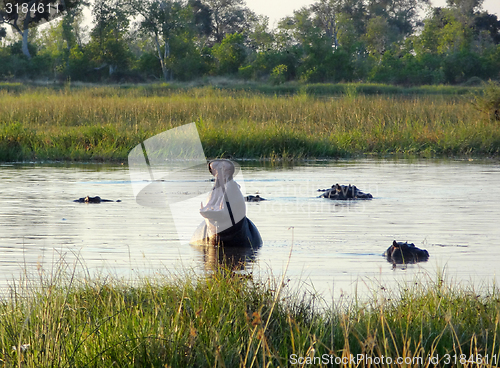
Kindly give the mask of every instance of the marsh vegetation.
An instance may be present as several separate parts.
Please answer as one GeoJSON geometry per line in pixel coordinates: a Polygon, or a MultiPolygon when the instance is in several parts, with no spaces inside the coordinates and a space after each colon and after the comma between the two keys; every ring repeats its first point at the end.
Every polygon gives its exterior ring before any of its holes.
{"type": "Polygon", "coordinates": [[[479,155],[494,156],[500,152],[500,123],[479,112],[472,103],[473,95],[460,96],[447,94],[425,95],[405,94],[367,95],[359,92],[355,85],[340,95],[327,96],[308,93],[306,89],[291,95],[270,95],[254,91],[223,89],[208,87],[182,89],[160,88],[131,88],[94,87],[57,89],[35,88],[0,92],[0,161],[43,160],[108,160],[121,161],[126,160],[129,150],[142,141],[170,128],[195,121],[206,155],[210,157],[273,159],[301,159],[353,157],[369,154],[383,155],[400,154],[423,156],[479,155]]]}
{"type": "Polygon", "coordinates": [[[461,367],[481,366],[497,366],[500,349],[499,333],[500,307],[500,293],[495,285],[479,290],[465,285],[453,284],[442,275],[402,284],[396,292],[387,290],[383,285],[374,283],[371,295],[361,299],[324,301],[320,295],[291,291],[286,278],[262,280],[236,275],[228,270],[220,269],[207,276],[198,276],[189,272],[182,275],[165,274],[152,278],[131,282],[105,277],[76,276],[74,271],[60,266],[57,271],[38,270],[38,282],[28,278],[10,288],[10,296],[0,304],[0,357],[3,365],[20,367],[113,366],[238,367],[270,367],[287,366],[300,357],[314,359],[317,366],[330,366],[323,360],[324,354],[335,360],[361,356],[374,359],[372,366],[387,366],[380,361],[381,356],[406,359],[407,366],[445,366],[447,360],[461,362],[461,367]]]}

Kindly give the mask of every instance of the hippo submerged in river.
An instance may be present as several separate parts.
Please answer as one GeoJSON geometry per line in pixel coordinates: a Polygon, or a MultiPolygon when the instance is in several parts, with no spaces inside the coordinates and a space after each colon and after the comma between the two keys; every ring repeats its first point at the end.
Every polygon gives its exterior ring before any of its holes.
{"type": "Polygon", "coordinates": [[[365,193],[360,190],[355,186],[347,185],[349,186],[343,185],[339,185],[338,183],[327,189],[319,189],[318,191],[325,192],[318,197],[328,198],[334,200],[362,199],[371,199],[374,197],[369,193],[365,193]]]}
{"type": "Polygon", "coordinates": [[[245,201],[248,202],[257,202],[264,201],[268,200],[264,198],[257,194],[258,195],[249,195],[245,197],[245,201]]]}
{"type": "MultiPolygon", "coordinates": [[[[83,197],[76,200],[74,200],[74,202],[81,203],[92,203],[111,202],[115,202],[114,200],[102,199],[98,196],[93,197],[85,196],[87,197],[83,197]]],[[[121,202],[121,200],[117,200],[116,202],[121,202]]]]}
{"type": "Polygon", "coordinates": [[[230,160],[213,160],[208,164],[210,173],[215,176],[215,182],[214,187],[207,199],[206,204],[201,204],[200,213],[205,219],[196,230],[192,238],[190,243],[194,245],[218,245],[228,247],[250,247],[257,248],[261,246],[262,240],[260,235],[255,225],[246,216],[246,210],[245,199],[240,190],[239,186],[233,179],[235,172],[235,166],[230,160]]]}
{"type": "Polygon", "coordinates": [[[427,261],[429,257],[429,254],[427,250],[417,248],[413,243],[401,242],[396,242],[394,239],[393,243],[387,250],[384,254],[386,257],[388,262],[395,264],[404,264],[420,262],[427,261]]]}

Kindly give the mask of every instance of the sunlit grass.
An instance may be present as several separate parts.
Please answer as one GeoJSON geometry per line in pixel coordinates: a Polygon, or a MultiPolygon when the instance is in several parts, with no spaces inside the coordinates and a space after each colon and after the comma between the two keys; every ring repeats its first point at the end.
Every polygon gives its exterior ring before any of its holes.
{"type": "Polygon", "coordinates": [[[374,286],[371,295],[348,302],[340,298],[328,306],[319,295],[290,290],[286,281],[270,279],[266,281],[238,276],[226,270],[219,270],[206,277],[186,272],[181,275],[168,274],[131,283],[108,277],[75,276],[74,272],[60,268],[48,273],[39,268],[39,280],[22,282],[11,288],[10,296],[0,303],[0,359],[5,366],[40,367],[75,367],[146,366],[165,367],[267,367],[290,366],[300,359],[308,358],[318,366],[331,366],[330,361],[361,359],[372,359],[372,365],[361,363],[358,367],[387,367],[387,357],[406,359],[407,367],[447,366],[446,361],[463,361],[452,366],[477,367],[495,367],[500,357],[499,323],[500,315],[500,294],[495,285],[479,290],[471,286],[452,284],[440,276],[403,284],[396,290],[387,290],[380,285],[374,286]],[[481,356],[482,361],[483,365],[475,364],[481,356]]]}
{"type": "Polygon", "coordinates": [[[400,154],[430,156],[451,155],[498,155],[500,151],[500,124],[482,117],[470,102],[473,97],[458,97],[438,95],[406,96],[370,96],[354,93],[332,97],[313,97],[305,93],[281,97],[243,91],[218,90],[210,87],[171,91],[166,89],[163,95],[145,92],[139,88],[127,90],[107,87],[72,89],[36,89],[14,94],[0,90],[0,160],[126,160],[129,151],[143,140],[176,126],[196,122],[206,155],[210,157],[220,156],[237,158],[290,159],[341,157],[369,154],[400,154]]]}

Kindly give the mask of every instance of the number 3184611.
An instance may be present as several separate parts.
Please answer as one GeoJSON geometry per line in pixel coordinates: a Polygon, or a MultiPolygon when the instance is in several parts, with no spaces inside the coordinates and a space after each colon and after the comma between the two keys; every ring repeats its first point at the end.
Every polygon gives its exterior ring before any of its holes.
{"type": "Polygon", "coordinates": [[[497,366],[497,354],[490,355],[486,354],[486,355],[477,354],[468,356],[466,354],[456,355],[444,354],[444,361],[445,365],[450,365],[448,364],[456,365],[458,361],[461,365],[467,365],[467,363],[474,365],[475,364],[479,366],[491,364],[497,366]]]}
{"type": "Polygon", "coordinates": [[[6,13],[9,14],[15,13],[18,14],[27,14],[28,12],[33,13],[43,13],[47,12],[52,13],[54,10],[57,14],[59,11],[59,6],[52,4],[45,4],[41,3],[29,5],[28,3],[17,4],[10,3],[6,3],[6,13]]]}

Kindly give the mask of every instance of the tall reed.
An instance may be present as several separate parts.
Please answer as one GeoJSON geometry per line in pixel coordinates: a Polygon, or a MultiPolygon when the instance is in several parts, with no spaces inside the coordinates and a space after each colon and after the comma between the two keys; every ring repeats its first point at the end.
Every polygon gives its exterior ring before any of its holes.
{"type": "Polygon", "coordinates": [[[373,289],[373,294],[349,303],[338,299],[330,306],[324,305],[319,295],[289,290],[287,282],[246,278],[222,269],[208,276],[197,276],[188,272],[182,275],[167,274],[153,279],[144,278],[133,284],[108,277],[91,277],[59,268],[49,273],[39,268],[39,282],[26,281],[12,287],[10,296],[0,303],[0,359],[5,366],[30,367],[108,367],[112,366],[199,367],[259,367],[308,366],[328,367],[333,366],[384,367],[391,366],[424,367],[438,366],[487,367],[497,366],[500,355],[499,325],[500,315],[500,293],[495,286],[479,290],[467,285],[454,285],[439,276],[410,284],[401,284],[399,290],[386,290],[380,286],[373,289]],[[402,363],[396,364],[398,357],[402,363]]]}
{"type": "Polygon", "coordinates": [[[439,96],[368,96],[357,94],[353,96],[320,98],[303,94],[279,97],[240,91],[229,91],[210,88],[195,88],[162,96],[144,96],[136,90],[125,93],[116,89],[104,87],[57,91],[48,89],[16,93],[0,92],[0,160],[125,160],[130,149],[145,139],[170,128],[195,121],[207,156],[221,156],[237,158],[283,158],[287,159],[341,157],[369,154],[402,154],[432,156],[441,155],[498,155],[500,151],[500,124],[481,117],[465,97],[439,96]]]}

